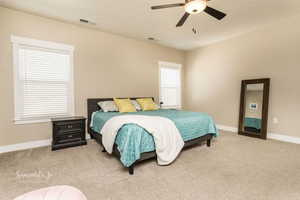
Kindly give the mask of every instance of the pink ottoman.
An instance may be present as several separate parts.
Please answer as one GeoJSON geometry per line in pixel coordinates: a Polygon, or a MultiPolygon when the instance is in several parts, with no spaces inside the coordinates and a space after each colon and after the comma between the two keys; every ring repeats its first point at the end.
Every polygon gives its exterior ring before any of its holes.
{"type": "Polygon", "coordinates": [[[69,186],[54,186],[52,187],[44,188],[27,193],[15,198],[15,200],[87,200],[87,199],[83,193],[79,190],[76,188],[69,186]]]}

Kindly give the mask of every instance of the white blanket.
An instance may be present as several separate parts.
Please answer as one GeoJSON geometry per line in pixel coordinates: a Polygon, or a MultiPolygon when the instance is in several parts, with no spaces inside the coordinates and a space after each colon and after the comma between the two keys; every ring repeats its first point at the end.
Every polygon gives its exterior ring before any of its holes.
{"type": "Polygon", "coordinates": [[[174,161],[184,146],[184,142],[176,126],[170,119],[162,117],[154,116],[132,115],[124,115],[120,116],[117,116],[110,119],[105,123],[101,130],[102,138],[102,142],[107,152],[111,154],[113,150],[113,146],[119,129],[124,125],[129,123],[133,123],[138,125],[142,127],[150,133],[154,138],[158,163],[160,165],[167,165],[174,161]]]}

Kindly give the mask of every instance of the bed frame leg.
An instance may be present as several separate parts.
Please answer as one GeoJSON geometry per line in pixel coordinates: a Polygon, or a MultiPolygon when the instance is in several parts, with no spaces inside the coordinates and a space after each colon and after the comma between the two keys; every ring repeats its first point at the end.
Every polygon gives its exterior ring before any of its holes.
{"type": "Polygon", "coordinates": [[[129,174],[132,175],[134,174],[134,164],[133,164],[127,169],[129,170],[129,174]]]}
{"type": "Polygon", "coordinates": [[[89,133],[90,137],[90,139],[95,139],[93,135],[94,134],[89,133]]]}
{"type": "Polygon", "coordinates": [[[207,147],[210,147],[211,145],[211,139],[208,139],[207,142],[207,147]]]}

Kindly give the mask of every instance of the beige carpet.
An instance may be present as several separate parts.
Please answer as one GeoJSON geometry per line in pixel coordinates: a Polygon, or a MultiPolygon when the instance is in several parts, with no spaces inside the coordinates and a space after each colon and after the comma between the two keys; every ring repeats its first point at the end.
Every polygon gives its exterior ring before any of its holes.
{"type": "Polygon", "coordinates": [[[183,199],[224,200],[279,200],[283,199],[290,200],[300,199],[300,145],[292,144],[269,140],[265,141],[223,132],[219,138],[214,141],[211,148],[206,147],[205,145],[189,149],[183,152],[174,164],[166,167],[158,167],[155,160],[140,164],[136,168],[134,176],[129,176],[127,172],[116,159],[101,152],[99,145],[92,141],[86,146],[71,148],[55,152],[51,152],[49,147],[10,153],[0,155],[0,200],[9,200],[23,193],[43,187],[64,184],[77,187],[85,193],[89,200],[142,199],[168,199],[172,200],[183,199]]]}

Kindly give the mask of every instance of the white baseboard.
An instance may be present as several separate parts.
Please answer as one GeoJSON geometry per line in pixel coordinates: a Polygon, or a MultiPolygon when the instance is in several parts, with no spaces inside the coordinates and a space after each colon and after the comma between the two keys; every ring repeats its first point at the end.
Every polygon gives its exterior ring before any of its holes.
{"type": "Polygon", "coordinates": [[[51,140],[49,139],[45,140],[41,140],[29,142],[24,143],[20,143],[11,145],[4,146],[0,146],[0,153],[4,153],[9,152],[22,150],[36,148],[40,147],[49,146],[51,145],[51,140]]]}
{"type": "Polygon", "coordinates": [[[237,133],[238,132],[238,128],[228,126],[222,125],[217,125],[217,128],[220,130],[232,132],[237,133]]]}
{"type": "Polygon", "coordinates": [[[91,139],[90,134],[87,133],[86,136],[87,141],[88,140],[91,139]]]}
{"type": "Polygon", "coordinates": [[[296,137],[284,135],[272,133],[268,133],[267,138],[268,136],[268,139],[280,140],[281,141],[293,143],[298,144],[300,144],[300,138],[298,137],[296,137]]]}
{"type": "MultiPolygon", "coordinates": [[[[16,151],[29,149],[47,146],[50,146],[51,144],[51,139],[47,139],[45,140],[41,140],[23,143],[21,143],[10,145],[4,146],[0,146],[0,153],[3,153],[16,151]]],[[[281,141],[293,143],[300,144],[300,138],[298,137],[289,136],[285,135],[272,133],[268,133],[267,137],[269,138],[267,139],[272,139],[281,141]]],[[[221,125],[217,125],[217,128],[220,130],[232,132],[236,133],[238,132],[238,128],[229,126],[221,125]]],[[[88,133],[85,138],[90,139],[90,135],[88,133]]]]}
{"type": "MultiPolygon", "coordinates": [[[[41,147],[50,146],[52,141],[51,139],[45,139],[47,140],[42,140],[34,141],[23,143],[14,144],[5,146],[0,146],[0,154],[3,153],[11,152],[16,151],[30,149],[41,147]]],[[[87,134],[86,137],[87,140],[89,140],[91,135],[87,134]]]]}
{"type": "MultiPolygon", "coordinates": [[[[298,137],[289,136],[285,135],[272,133],[268,133],[267,136],[268,139],[272,139],[281,141],[286,142],[298,144],[300,144],[300,138],[298,137]]],[[[232,132],[236,133],[238,132],[238,128],[229,126],[221,125],[217,125],[217,128],[220,130],[232,132]]]]}

